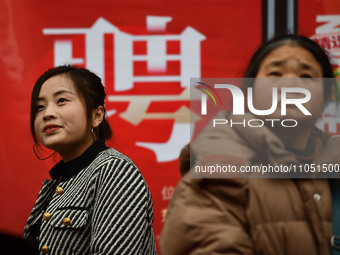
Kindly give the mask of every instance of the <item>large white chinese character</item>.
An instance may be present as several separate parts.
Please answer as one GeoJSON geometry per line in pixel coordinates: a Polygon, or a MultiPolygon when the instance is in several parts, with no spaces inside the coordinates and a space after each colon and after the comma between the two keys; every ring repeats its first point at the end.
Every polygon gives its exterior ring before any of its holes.
{"type": "MultiPolygon", "coordinates": [[[[170,137],[166,143],[137,142],[136,145],[150,149],[154,151],[158,162],[170,161],[176,159],[181,148],[190,141],[190,111],[185,105],[174,113],[147,113],[147,108],[152,101],[178,101],[189,100],[190,77],[201,78],[201,42],[206,37],[189,26],[180,34],[176,35],[163,34],[134,35],[123,32],[103,18],[99,18],[91,28],[74,28],[44,29],[43,33],[47,35],[75,35],[80,34],[85,35],[85,58],[73,58],[73,46],[71,40],[55,40],[54,47],[54,65],[71,64],[85,64],[87,68],[96,73],[102,80],[104,84],[109,84],[105,80],[105,72],[114,72],[114,81],[112,81],[114,91],[125,91],[133,88],[135,82],[153,82],[161,84],[165,82],[178,82],[185,90],[179,95],[160,96],[146,95],[117,96],[111,95],[107,96],[109,101],[130,101],[129,108],[119,116],[137,126],[143,119],[174,119],[175,121],[170,137]],[[161,71],[166,72],[167,61],[178,61],[180,65],[180,72],[176,75],[152,75],[142,76],[134,75],[133,65],[138,61],[146,61],[148,72],[161,71]],[[113,36],[113,48],[114,52],[113,65],[114,70],[105,70],[105,38],[108,34],[113,36]],[[134,55],[134,42],[145,42],[147,50],[145,55],[134,55]],[[179,54],[167,54],[167,42],[178,41],[180,46],[179,54]]],[[[147,31],[152,32],[163,32],[166,28],[166,24],[173,19],[169,17],[147,16],[147,31]]]]}
{"type": "MultiPolygon", "coordinates": [[[[47,35],[69,35],[84,34],[86,39],[86,67],[100,76],[104,82],[104,58],[105,54],[104,41],[104,34],[114,34],[114,87],[115,91],[120,91],[132,89],[134,82],[160,82],[179,81],[182,87],[189,87],[189,79],[192,77],[199,78],[201,65],[200,46],[200,42],[206,38],[194,29],[188,26],[180,35],[131,35],[121,31],[103,18],[99,18],[91,28],[77,28],[69,29],[65,28],[53,29],[43,29],[43,33],[47,35]],[[180,75],[158,76],[133,76],[133,63],[136,61],[147,61],[149,71],[166,69],[166,60],[178,60],[181,64],[181,68],[180,75]],[[147,46],[147,55],[133,55],[133,42],[145,41],[147,46]],[[180,41],[180,54],[176,54],[166,55],[166,43],[169,41],[180,41]]],[[[55,60],[53,65],[72,64],[79,64],[84,63],[84,59],[74,59],[72,55],[72,50],[73,46],[71,40],[56,40],[54,47],[55,60]]],[[[152,17],[148,23],[152,32],[158,23],[164,24],[164,19],[152,17]]],[[[166,21],[170,20],[167,17],[166,21]]]]}

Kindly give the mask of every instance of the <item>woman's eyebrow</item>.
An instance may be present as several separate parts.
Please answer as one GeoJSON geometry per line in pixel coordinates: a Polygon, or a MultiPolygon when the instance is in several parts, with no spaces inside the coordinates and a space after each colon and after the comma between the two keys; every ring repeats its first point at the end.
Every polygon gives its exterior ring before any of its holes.
{"type": "Polygon", "coordinates": [[[276,60],[278,61],[274,61],[269,64],[269,66],[276,66],[274,67],[278,66],[282,66],[286,61],[282,61],[276,60]]]}
{"type": "Polygon", "coordinates": [[[68,90],[61,90],[56,92],[52,95],[55,97],[60,96],[58,95],[66,93],[69,94],[73,95],[75,94],[68,90]]]}
{"type": "Polygon", "coordinates": [[[272,61],[265,65],[266,70],[267,69],[273,67],[278,67],[283,65],[285,61],[279,60],[275,60],[277,61],[272,61]]]}
{"type": "MultiPolygon", "coordinates": [[[[307,63],[302,63],[304,62],[298,64],[300,65],[302,69],[310,71],[316,74],[318,74],[317,70],[311,65],[307,63]]],[[[267,64],[266,67],[267,68],[274,67],[278,67],[283,65],[288,61],[283,61],[277,60],[279,61],[273,61],[267,64]]]]}
{"type": "Polygon", "coordinates": [[[310,71],[316,74],[318,74],[317,70],[311,65],[307,63],[301,63],[300,65],[302,68],[303,69],[310,71]]]}
{"type": "MultiPolygon", "coordinates": [[[[56,97],[60,95],[65,93],[73,95],[75,94],[68,90],[61,90],[56,92],[53,94],[53,97],[56,97]]],[[[44,97],[38,97],[36,101],[43,101],[44,99],[44,97]]]]}

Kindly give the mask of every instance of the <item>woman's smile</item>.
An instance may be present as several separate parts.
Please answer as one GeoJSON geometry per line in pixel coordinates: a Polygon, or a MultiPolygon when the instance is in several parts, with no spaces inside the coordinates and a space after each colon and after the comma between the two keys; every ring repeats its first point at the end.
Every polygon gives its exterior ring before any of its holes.
{"type": "Polygon", "coordinates": [[[43,130],[43,132],[48,134],[53,133],[61,128],[62,127],[54,124],[49,124],[45,126],[43,130]]]}

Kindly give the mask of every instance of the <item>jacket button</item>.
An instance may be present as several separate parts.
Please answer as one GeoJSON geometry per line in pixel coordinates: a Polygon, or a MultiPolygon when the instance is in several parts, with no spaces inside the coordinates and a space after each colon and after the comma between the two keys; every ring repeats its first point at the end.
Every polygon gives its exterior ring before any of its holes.
{"type": "Polygon", "coordinates": [[[50,213],[46,212],[43,214],[43,218],[46,222],[47,221],[50,219],[51,215],[50,213]]]}
{"type": "Polygon", "coordinates": [[[63,225],[68,226],[72,223],[71,222],[70,218],[66,217],[63,219],[63,225]]]}
{"type": "Polygon", "coordinates": [[[321,200],[321,195],[317,193],[315,193],[313,197],[315,198],[313,199],[317,201],[321,200]]]}
{"type": "Polygon", "coordinates": [[[43,245],[45,246],[42,246],[41,251],[43,254],[48,254],[50,249],[49,248],[47,245],[43,245]]]}
{"type": "Polygon", "coordinates": [[[56,190],[56,194],[60,195],[63,194],[64,191],[62,187],[57,187],[56,190]]]}

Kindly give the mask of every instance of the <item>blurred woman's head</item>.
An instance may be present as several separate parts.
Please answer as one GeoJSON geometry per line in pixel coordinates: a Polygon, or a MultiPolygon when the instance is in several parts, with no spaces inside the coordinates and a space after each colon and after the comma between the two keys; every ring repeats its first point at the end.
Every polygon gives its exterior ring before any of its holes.
{"type": "MultiPolygon", "coordinates": [[[[333,78],[333,70],[328,56],[324,49],[321,48],[317,43],[310,39],[300,35],[296,35],[290,34],[276,37],[272,39],[260,46],[253,56],[246,70],[245,74],[245,78],[257,78],[261,69],[263,63],[267,56],[275,50],[279,48],[284,46],[295,47],[303,49],[311,54],[315,61],[321,68],[321,76],[316,78],[333,78]]],[[[334,84],[330,79],[325,79],[323,89],[323,93],[325,101],[326,101],[330,98],[334,84]]],[[[253,83],[248,83],[248,86],[253,86],[253,83]]],[[[303,78],[308,76],[299,76],[303,78]]]]}
{"type": "Polygon", "coordinates": [[[279,121],[290,120],[295,128],[289,128],[278,125],[272,127],[272,131],[278,135],[285,143],[297,148],[304,148],[313,127],[323,112],[326,103],[331,97],[336,85],[333,75],[333,70],[327,53],[314,41],[306,37],[298,35],[283,35],[285,36],[276,37],[260,46],[253,56],[247,69],[245,75],[245,82],[245,86],[251,95],[253,108],[259,111],[258,113],[266,111],[266,115],[256,114],[259,119],[270,119],[279,121]]]}

